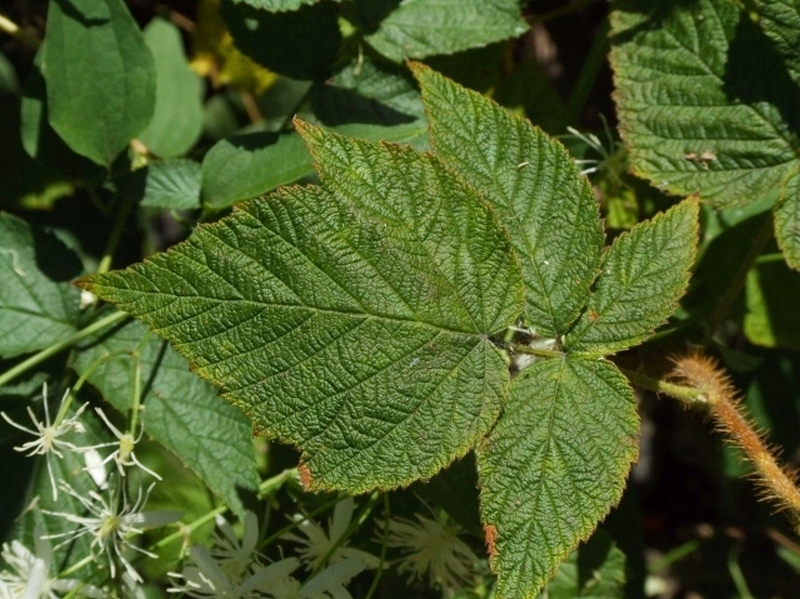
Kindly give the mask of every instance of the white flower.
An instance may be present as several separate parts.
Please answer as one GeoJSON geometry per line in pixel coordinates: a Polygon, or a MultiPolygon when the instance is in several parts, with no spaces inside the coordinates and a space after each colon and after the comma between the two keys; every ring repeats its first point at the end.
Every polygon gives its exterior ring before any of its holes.
{"type": "MultiPolygon", "coordinates": [[[[93,446],[86,450],[95,450],[103,447],[116,446],[116,450],[104,458],[100,464],[104,465],[113,460],[121,476],[126,476],[125,468],[135,466],[151,475],[160,481],[162,477],[142,464],[134,453],[135,446],[141,439],[143,435],[143,427],[136,438],[132,432],[123,432],[113,425],[100,408],[96,408],[95,410],[117,439],[117,441],[93,446]]],[[[96,481],[102,478],[100,474],[99,465],[94,462],[87,464],[87,470],[96,481]]]]}
{"type": "Polygon", "coordinates": [[[46,536],[47,539],[65,538],[58,546],[62,546],[88,534],[92,539],[90,545],[96,556],[105,556],[108,561],[112,578],[116,576],[116,565],[121,564],[132,579],[142,583],[142,579],[125,554],[132,550],[154,558],[158,556],[133,544],[132,537],[141,534],[145,528],[162,526],[180,519],[180,513],[167,511],[146,512],[142,510],[154,485],[151,485],[144,494],[140,488],[136,503],[130,504],[123,485],[120,491],[110,490],[106,497],[94,491],[90,491],[87,497],[83,497],[64,482],[62,489],[80,502],[88,515],[82,516],[71,513],[42,510],[44,514],[60,517],[79,525],[75,530],[46,536]]]}
{"type": "Polygon", "coordinates": [[[76,452],[83,451],[83,448],[62,439],[63,435],[71,432],[84,433],[86,429],[78,419],[89,404],[82,405],[70,418],[64,418],[65,402],[70,394],[70,389],[66,390],[62,398],[55,424],[51,421],[47,396],[47,384],[44,382],[42,394],[45,416],[44,423],[38,419],[29,405],[27,411],[36,430],[31,429],[15,422],[4,412],[0,412],[0,414],[11,426],[35,436],[37,438],[27,442],[20,446],[14,447],[17,452],[28,452],[26,456],[42,455],[46,456],[48,472],[54,500],[58,498],[58,491],[49,456],[53,454],[62,459],[61,449],[76,452]]]}
{"type": "Polygon", "coordinates": [[[426,574],[431,584],[438,584],[445,590],[459,588],[462,582],[471,578],[478,559],[468,545],[458,538],[460,529],[446,520],[435,520],[416,514],[416,522],[405,518],[396,518],[389,521],[388,546],[401,549],[404,555],[398,562],[398,572],[408,572],[408,581],[423,580],[426,574]]]}
{"type": "Polygon", "coordinates": [[[241,577],[231,578],[205,547],[195,545],[190,548],[190,558],[194,564],[185,566],[180,574],[168,573],[172,578],[183,578],[185,584],[169,588],[167,592],[184,592],[190,597],[214,599],[255,599],[263,596],[264,590],[283,586],[293,571],[299,567],[300,563],[296,558],[288,558],[265,567],[253,560],[241,577]]]}
{"type": "Polygon", "coordinates": [[[332,521],[328,522],[328,534],[318,525],[306,517],[297,513],[293,518],[298,524],[298,529],[306,538],[290,534],[284,537],[305,546],[297,551],[301,558],[306,564],[307,570],[317,570],[327,558],[331,565],[350,557],[358,557],[367,568],[376,568],[381,560],[368,553],[357,549],[346,547],[346,542],[343,538],[351,523],[354,507],[354,501],[352,497],[347,497],[335,505],[332,521]]]}
{"type": "Polygon", "coordinates": [[[57,599],[61,593],[67,593],[79,588],[81,596],[100,598],[104,596],[100,590],[79,580],[49,577],[52,555],[49,545],[35,530],[36,555],[17,540],[2,545],[2,557],[12,571],[0,571],[0,599],[57,599]]]}

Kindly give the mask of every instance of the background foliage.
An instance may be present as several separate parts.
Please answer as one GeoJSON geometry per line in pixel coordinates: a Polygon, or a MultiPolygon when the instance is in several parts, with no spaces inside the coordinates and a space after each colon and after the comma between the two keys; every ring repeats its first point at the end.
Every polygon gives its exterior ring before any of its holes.
{"type": "MultiPolygon", "coordinates": [[[[730,372],[747,408],[791,466],[800,447],[799,318],[794,308],[800,285],[800,196],[798,189],[798,8],[796,0],[755,0],[744,7],[726,0],[521,3],[517,0],[215,0],[189,1],[55,0],[3,8],[0,66],[0,281],[0,464],[0,530],[8,542],[73,530],[46,511],[82,510],[75,496],[52,498],[46,459],[24,459],[13,449],[27,439],[7,421],[26,422],[28,404],[42,414],[42,382],[101,408],[123,429],[143,429],[142,459],[164,477],[147,505],[183,511],[184,537],[166,528],[139,541],[161,559],[136,562],[146,581],[134,592],[96,562],[83,565],[80,579],[121,596],[145,592],[161,597],[194,543],[208,543],[212,515],[228,510],[246,526],[248,509],[258,514],[261,550],[276,565],[292,554],[284,529],[295,511],[347,528],[339,542],[381,555],[380,573],[354,571],[346,585],[351,596],[536,597],[547,582],[546,596],[790,596],[800,583],[800,547],[787,521],[759,502],[737,449],[723,445],[698,414],[642,390],[666,382],[670,357],[701,346],[730,372]],[[386,557],[390,517],[422,514],[459,526],[473,559],[469,576],[405,580],[386,557]],[[138,318],[130,320],[71,283],[79,285],[138,318]],[[334,491],[362,495],[353,504],[334,491]]],[[[83,538],[54,550],[53,577],[98,551],[83,538]]],[[[70,456],[54,472],[81,493],[94,489],[79,456],[70,456]]],[[[305,579],[305,592],[334,597],[323,565],[337,566],[333,548],[305,579]]],[[[116,441],[92,409],[79,416],[93,444],[116,441]]]]}

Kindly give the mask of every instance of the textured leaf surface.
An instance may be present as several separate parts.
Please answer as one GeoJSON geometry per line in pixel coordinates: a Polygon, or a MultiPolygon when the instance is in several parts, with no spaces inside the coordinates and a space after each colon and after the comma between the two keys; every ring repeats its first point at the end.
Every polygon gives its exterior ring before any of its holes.
{"type": "Polygon", "coordinates": [[[611,59],[614,65],[621,132],[631,151],[631,162],[638,172],[680,194],[699,193],[719,207],[746,202],[781,184],[797,168],[798,118],[794,105],[798,89],[787,73],[784,61],[768,38],[736,4],[722,0],[699,0],[688,9],[668,0],[652,1],[627,0],[618,2],[612,20],[614,44],[611,59]]]}
{"type": "Polygon", "coordinates": [[[301,7],[296,11],[274,13],[230,0],[221,0],[220,13],[233,37],[236,47],[255,61],[273,71],[297,79],[322,79],[327,76],[338,54],[341,36],[337,21],[337,6],[330,2],[319,2],[301,7]]]}
{"type": "Polygon", "coordinates": [[[616,367],[605,361],[568,358],[536,362],[513,381],[510,398],[499,421],[478,452],[482,519],[492,533],[493,569],[498,573],[497,596],[505,599],[534,597],[560,564],[594,529],[598,522],[621,497],[628,471],[638,452],[638,415],[630,386],[616,367]]]}
{"type": "Polygon", "coordinates": [[[499,219],[508,229],[522,263],[527,295],[526,316],[539,332],[552,336],[563,335],[580,312],[599,265],[604,237],[596,199],[585,177],[581,176],[575,162],[561,144],[483,96],[467,90],[422,65],[414,67],[421,84],[424,102],[428,113],[431,144],[438,156],[449,165],[465,180],[481,191],[497,210],[499,219]]]}
{"type": "Polygon", "coordinates": [[[46,83],[50,123],[72,149],[99,164],[110,165],[119,152],[148,125],[154,111],[156,76],[153,58],[138,27],[121,0],[56,0],[49,5],[43,60],[43,72],[46,83]]]}
{"type": "Polygon", "coordinates": [[[260,432],[301,446],[307,483],[314,488],[340,487],[355,492],[392,487],[430,476],[465,452],[494,423],[507,390],[509,369],[486,335],[513,323],[522,309],[521,277],[507,238],[482,200],[433,158],[404,149],[351,140],[303,126],[326,188],[286,188],[270,198],[245,203],[228,218],[199,230],[190,240],[127,270],[93,277],[83,284],[151,325],[194,363],[198,373],[223,385],[226,398],[245,409],[260,432]]]}
{"type": "Polygon", "coordinates": [[[593,291],[589,298],[586,308],[566,338],[565,344],[568,349],[600,356],[626,349],[644,340],[673,313],[688,284],[689,272],[696,256],[699,205],[696,199],[687,199],[669,210],[617,237],[608,250],[593,291]]]}
{"type": "Polygon", "coordinates": [[[168,158],[183,155],[194,145],[202,131],[202,83],[196,74],[189,68],[183,48],[183,43],[178,28],[166,20],[158,18],[151,21],[144,32],[144,38],[154,57],[157,81],[156,86],[156,98],[153,116],[148,126],[137,138],[154,154],[163,158],[168,158]]]}
{"type": "Polygon", "coordinates": [[[77,257],[56,237],[7,213],[0,213],[0,331],[0,356],[8,358],[25,353],[43,349],[75,332],[75,327],[79,314],[80,291],[69,284],[69,280],[81,274],[82,267],[77,257]]]}
{"type": "Polygon", "coordinates": [[[616,92],[621,134],[629,148],[633,170],[660,186],[680,194],[698,193],[719,208],[750,202],[773,190],[781,190],[784,202],[776,219],[776,234],[791,266],[800,269],[800,159],[800,114],[797,110],[800,33],[800,16],[793,2],[770,0],[756,2],[760,16],[758,25],[737,4],[726,0],[699,0],[686,7],[670,1],[618,0],[612,17],[613,47],[610,59],[615,71],[616,92]]]}
{"type": "Polygon", "coordinates": [[[397,0],[357,0],[345,15],[351,19],[366,33],[365,39],[373,48],[386,57],[398,62],[406,58],[420,58],[440,54],[449,54],[517,36],[527,31],[528,27],[521,14],[520,3],[516,0],[406,0],[398,4],[397,0]]]}
{"type": "Polygon", "coordinates": [[[254,492],[258,483],[252,439],[252,430],[245,416],[219,397],[213,385],[190,372],[188,362],[140,322],[130,322],[122,327],[89,341],[82,349],[74,366],[79,375],[87,374],[89,380],[118,411],[126,415],[130,409],[131,391],[137,383],[134,356],[138,356],[141,367],[141,387],[144,391],[142,422],[148,436],[173,452],[189,468],[198,474],[213,491],[234,511],[241,516],[244,511],[240,492],[254,492]],[[97,360],[105,356],[106,360],[98,364],[97,360]]]}

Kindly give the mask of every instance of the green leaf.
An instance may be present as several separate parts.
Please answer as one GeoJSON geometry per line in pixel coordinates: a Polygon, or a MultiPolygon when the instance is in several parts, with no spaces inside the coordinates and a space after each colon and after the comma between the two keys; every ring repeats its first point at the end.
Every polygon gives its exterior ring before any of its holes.
{"type": "Polygon", "coordinates": [[[311,159],[300,137],[294,133],[280,135],[269,132],[255,132],[234,135],[220,140],[206,154],[202,163],[202,193],[203,203],[214,209],[226,208],[238,201],[251,198],[272,190],[280,185],[293,182],[313,171],[311,159]]]}
{"type": "Polygon", "coordinates": [[[226,24],[237,48],[255,61],[273,71],[297,79],[323,79],[329,74],[338,54],[341,41],[336,4],[328,1],[323,1],[301,7],[297,10],[290,12],[273,13],[229,0],[221,0],[219,12],[226,24]]]}
{"type": "MultiPolygon", "coordinates": [[[[237,4],[246,4],[255,8],[261,9],[272,12],[280,12],[296,10],[303,6],[317,3],[320,0],[232,0],[237,4]]],[[[339,2],[342,0],[328,0],[332,2],[339,2]]]]}
{"type": "Polygon", "coordinates": [[[202,108],[201,99],[203,87],[199,78],[188,66],[180,34],[176,26],[163,19],[155,18],[144,31],[144,39],[151,51],[155,62],[156,80],[156,96],[153,117],[146,129],[137,138],[154,154],[163,158],[167,158],[184,155],[194,144],[202,133],[202,108]]]}
{"type": "Polygon", "coordinates": [[[560,565],[553,580],[548,584],[544,596],[548,599],[574,599],[578,597],[588,599],[623,599],[626,579],[625,571],[626,561],[625,555],[615,544],[611,536],[603,530],[597,530],[585,545],[573,552],[567,560],[560,565]]]}
{"type": "Polygon", "coordinates": [[[522,264],[527,296],[526,316],[539,332],[552,337],[563,335],[580,312],[599,265],[604,239],[597,201],[588,182],[564,147],[525,120],[516,117],[487,98],[463,88],[420,64],[413,68],[420,82],[429,121],[431,144],[438,156],[485,196],[497,210],[499,219],[508,229],[522,264]]]}
{"type": "Polygon", "coordinates": [[[786,299],[800,297],[800,273],[790,270],[779,253],[761,256],[747,276],[746,285],[746,310],[744,318],[744,332],[752,343],[767,347],[781,347],[800,351],[800,315],[795,304],[786,299]]]}
{"type": "Polygon", "coordinates": [[[599,521],[621,497],[628,471],[638,452],[638,417],[632,391],[625,377],[610,362],[567,358],[536,362],[513,381],[510,398],[499,421],[478,451],[482,518],[487,530],[493,569],[498,573],[497,598],[533,598],[580,541],[589,537],[599,521]]]}
{"type": "Polygon", "coordinates": [[[600,356],[626,349],[648,338],[674,311],[688,284],[689,272],[696,255],[699,205],[696,199],[687,199],[648,222],[641,223],[617,237],[605,255],[601,270],[583,313],[566,337],[565,344],[568,350],[600,356]]]}
{"type": "Polygon", "coordinates": [[[660,187],[679,194],[697,193],[718,208],[750,202],[774,190],[782,191],[783,203],[776,214],[776,234],[791,266],[800,269],[800,120],[797,110],[800,33],[800,19],[794,4],[775,0],[755,2],[764,18],[757,23],[734,2],[726,0],[698,0],[689,7],[666,0],[617,0],[612,17],[613,46],[610,59],[615,72],[616,92],[621,135],[629,148],[632,169],[660,187]]]}
{"type": "Polygon", "coordinates": [[[131,390],[137,386],[143,389],[142,403],[145,407],[141,417],[144,429],[148,436],[173,452],[189,468],[198,474],[204,481],[233,511],[242,517],[244,510],[240,494],[244,492],[254,492],[258,483],[252,439],[252,431],[246,418],[237,410],[218,397],[216,388],[190,371],[188,362],[139,322],[131,322],[115,330],[111,334],[103,333],[82,346],[74,367],[78,375],[88,375],[88,379],[118,411],[126,415],[130,408],[131,390]],[[136,359],[141,366],[140,380],[136,380],[136,359]]]}
{"type": "Polygon", "coordinates": [[[152,56],[138,27],[121,0],[54,0],[49,6],[45,43],[43,51],[43,72],[46,83],[50,124],[72,149],[99,164],[108,166],[133,138],[147,126],[153,114],[155,98],[156,74],[152,56]]]}
{"type": "Polygon", "coordinates": [[[21,116],[20,135],[23,147],[29,156],[61,172],[74,177],[86,179],[97,178],[103,174],[103,169],[89,159],[74,152],[55,131],[50,124],[46,87],[41,67],[44,43],[35,56],[25,83],[20,111],[21,116]]]}
{"type": "Polygon", "coordinates": [[[749,201],[778,186],[799,167],[796,152],[799,146],[797,117],[792,116],[797,90],[773,44],[736,4],[725,0],[698,0],[688,9],[671,1],[619,0],[612,16],[613,49],[610,57],[614,67],[621,133],[630,149],[630,160],[636,172],[678,194],[688,194],[699,190],[702,198],[721,207],[749,201]]]}
{"type": "Polygon", "coordinates": [[[395,0],[357,0],[350,5],[345,5],[345,16],[365,33],[365,40],[382,55],[397,62],[407,58],[422,58],[433,55],[453,53],[521,35],[529,29],[522,17],[519,0],[413,0],[399,3],[395,0]]]}
{"type": "Polygon", "coordinates": [[[120,189],[123,193],[140,201],[142,206],[156,207],[171,209],[192,209],[200,207],[201,165],[191,160],[179,159],[150,162],[146,167],[135,170],[120,182],[120,189]]]}
{"type": "Polygon", "coordinates": [[[45,348],[61,340],[75,332],[75,324],[79,316],[80,291],[69,284],[69,280],[81,274],[81,262],[60,240],[36,226],[30,226],[22,220],[7,213],[0,213],[0,313],[0,356],[8,358],[45,348]]]}
{"type": "Polygon", "coordinates": [[[92,277],[81,284],[145,321],[189,358],[199,374],[222,384],[225,397],[250,415],[258,432],[301,446],[304,480],[310,488],[344,488],[354,493],[376,488],[391,488],[429,477],[467,451],[493,425],[508,388],[508,367],[488,336],[514,322],[522,309],[521,277],[507,238],[482,200],[434,158],[407,149],[347,139],[303,125],[325,187],[285,188],[271,197],[245,203],[229,217],[201,229],[187,241],[126,270],[92,277]]]}

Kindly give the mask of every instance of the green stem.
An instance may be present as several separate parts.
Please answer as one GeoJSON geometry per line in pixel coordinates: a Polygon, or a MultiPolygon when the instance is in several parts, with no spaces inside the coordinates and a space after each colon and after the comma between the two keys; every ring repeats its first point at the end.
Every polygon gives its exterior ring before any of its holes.
{"type": "Polygon", "coordinates": [[[129,197],[123,196],[121,207],[116,216],[114,224],[103,255],[98,266],[97,273],[105,273],[110,269],[115,251],[119,243],[120,238],[129,214],[133,205],[133,199],[129,197]]]}
{"type": "Polygon", "coordinates": [[[33,355],[0,375],[0,387],[7,384],[19,376],[53,356],[70,347],[89,336],[107,327],[128,317],[128,313],[118,311],[96,321],[67,338],[33,355]]]}
{"type": "Polygon", "coordinates": [[[718,303],[710,318],[706,341],[707,344],[727,317],[734,303],[738,297],[745,283],[747,275],[769,240],[772,238],[773,228],[771,213],[768,213],[757,233],[748,252],[718,303]]]}
{"type": "Polygon", "coordinates": [[[388,539],[390,527],[390,510],[389,493],[383,493],[384,503],[384,528],[381,540],[381,545],[380,562],[376,574],[364,599],[371,599],[376,591],[386,564],[386,556],[388,544],[388,539]]]}
{"type": "Polygon", "coordinates": [[[620,371],[634,384],[645,389],[670,396],[692,406],[707,404],[707,400],[701,390],[672,383],[659,379],[653,378],[631,370],[619,367],[620,371]]]}
{"type": "Polygon", "coordinates": [[[597,33],[571,92],[565,112],[565,123],[572,125],[578,123],[601,67],[606,59],[609,47],[609,23],[607,17],[597,33]]]}

